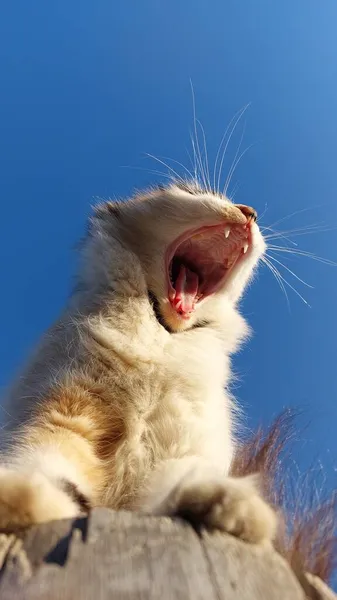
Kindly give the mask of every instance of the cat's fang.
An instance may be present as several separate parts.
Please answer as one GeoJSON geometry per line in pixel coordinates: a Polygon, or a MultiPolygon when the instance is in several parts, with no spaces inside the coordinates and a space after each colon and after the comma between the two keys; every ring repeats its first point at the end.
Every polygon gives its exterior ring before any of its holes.
{"type": "Polygon", "coordinates": [[[230,231],[231,231],[229,226],[226,226],[224,230],[224,234],[226,239],[229,237],[230,233],[230,231]]]}
{"type": "Polygon", "coordinates": [[[243,246],[243,254],[246,254],[247,250],[248,250],[249,244],[247,243],[246,242],[243,246]]]}

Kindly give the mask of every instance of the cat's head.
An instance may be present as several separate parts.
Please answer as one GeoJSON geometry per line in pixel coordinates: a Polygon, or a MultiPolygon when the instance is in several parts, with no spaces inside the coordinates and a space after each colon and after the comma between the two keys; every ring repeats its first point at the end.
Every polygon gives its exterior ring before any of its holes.
{"type": "Polygon", "coordinates": [[[189,329],[199,322],[212,317],[212,303],[221,297],[234,305],[243,293],[265,248],[265,243],[256,222],[256,212],[252,207],[232,203],[227,197],[204,190],[193,184],[173,184],[166,187],[156,188],[127,201],[100,205],[98,216],[110,224],[109,231],[118,233],[123,242],[139,259],[150,296],[153,300],[159,317],[170,331],[179,331],[189,329]]]}

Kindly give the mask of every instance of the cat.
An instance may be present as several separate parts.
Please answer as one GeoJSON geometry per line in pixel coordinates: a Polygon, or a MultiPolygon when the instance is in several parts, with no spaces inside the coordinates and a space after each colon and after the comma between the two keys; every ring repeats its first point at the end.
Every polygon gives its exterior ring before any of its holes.
{"type": "Polygon", "coordinates": [[[193,183],[172,182],[168,185],[155,187],[125,201],[105,202],[96,207],[81,249],[78,282],[59,320],[47,331],[27,365],[8,393],[5,406],[7,418],[0,476],[0,529],[5,530],[50,520],[78,516],[97,506],[138,511],[154,515],[181,516],[197,526],[225,531],[251,543],[270,544],[275,537],[277,518],[274,509],[263,499],[255,476],[233,477],[230,472],[236,446],[237,408],[228,390],[231,376],[231,356],[249,335],[249,328],[238,309],[238,304],[265,251],[265,243],[256,221],[254,208],[233,203],[226,197],[193,183]]]}

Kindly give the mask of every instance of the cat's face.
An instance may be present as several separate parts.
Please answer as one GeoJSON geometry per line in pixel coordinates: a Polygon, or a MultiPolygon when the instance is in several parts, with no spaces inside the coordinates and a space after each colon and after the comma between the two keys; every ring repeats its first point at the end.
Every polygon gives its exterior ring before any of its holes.
{"type": "Polygon", "coordinates": [[[154,190],[133,200],[118,204],[118,221],[130,246],[141,262],[150,294],[155,298],[157,310],[165,324],[172,331],[182,331],[190,328],[198,322],[212,317],[212,299],[222,296],[234,305],[242,294],[265,248],[265,244],[256,222],[256,211],[250,207],[234,204],[226,198],[191,186],[172,185],[167,187],[154,190]]]}

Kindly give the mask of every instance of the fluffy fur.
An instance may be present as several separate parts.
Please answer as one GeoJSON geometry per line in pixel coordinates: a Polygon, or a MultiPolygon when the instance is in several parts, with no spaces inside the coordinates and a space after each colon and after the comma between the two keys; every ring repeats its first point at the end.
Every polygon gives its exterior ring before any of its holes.
{"type": "Polygon", "coordinates": [[[33,357],[9,393],[6,409],[10,417],[5,424],[7,435],[0,477],[0,525],[2,529],[78,514],[89,505],[145,511],[155,514],[180,515],[198,525],[224,530],[253,543],[271,542],[275,534],[276,518],[273,510],[260,496],[254,477],[232,478],[229,474],[235,449],[235,410],[228,389],[230,378],[230,357],[248,335],[248,327],[236,307],[266,247],[251,208],[233,204],[225,197],[188,186],[172,185],[166,188],[153,190],[124,202],[106,203],[96,208],[82,250],[82,260],[77,287],[60,319],[45,335],[33,357]],[[250,228],[250,249],[232,269],[221,288],[198,304],[188,319],[182,319],[172,308],[167,293],[165,253],[172,242],[190,229],[225,224],[250,228]]]}
{"type": "Polygon", "coordinates": [[[326,494],[324,482],[324,472],[316,468],[311,470],[300,477],[292,459],[294,442],[298,435],[298,427],[295,427],[296,411],[288,409],[281,413],[267,429],[258,428],[251,436],[239,442],[231,467],[230,474],[234,477],[245,477],[259,472],[261,486],[264,495],[277,509],[279,517],[279,526],[274,545],[291,566],[303,584],[303,576],[309,573],[328,583],[336,573],[337,541],[337,502],[336,491],[326,494]]]}

